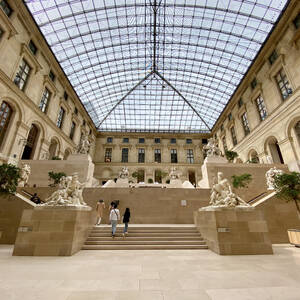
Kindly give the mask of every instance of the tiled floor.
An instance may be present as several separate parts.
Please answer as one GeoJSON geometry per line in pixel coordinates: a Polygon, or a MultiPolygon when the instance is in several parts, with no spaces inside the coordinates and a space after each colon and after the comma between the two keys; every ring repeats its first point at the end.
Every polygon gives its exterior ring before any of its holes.
{"type": "Polygon", "coordinates": [[[111,300],[199,300],[203,299],[222,300],[249,300],[253,299],[258,300],[264,299],[273,300],[300,300],[300,249],[287,245],[274,245],[274,255],[247,256],[219,256],[207,250],[131,251],[82,251],[72,257],[11,257],[12,246],[0,245],[0,300],[94,300],[98,299],[111,300]]]}

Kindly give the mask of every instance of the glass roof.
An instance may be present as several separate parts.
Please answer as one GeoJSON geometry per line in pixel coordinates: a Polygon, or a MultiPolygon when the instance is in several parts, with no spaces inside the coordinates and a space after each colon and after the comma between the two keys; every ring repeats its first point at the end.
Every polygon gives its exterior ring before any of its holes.
{"type": "Polygon", "coordinates": [[[142,131],[165,132],[209,132],[213,126],[269,34],[288,1],[276,0],[208,0],[204,1],[190,0],[68,0],[49,0],[45,1],[27,0],[25,2],[68,78],[99,131],[142,131]]]}

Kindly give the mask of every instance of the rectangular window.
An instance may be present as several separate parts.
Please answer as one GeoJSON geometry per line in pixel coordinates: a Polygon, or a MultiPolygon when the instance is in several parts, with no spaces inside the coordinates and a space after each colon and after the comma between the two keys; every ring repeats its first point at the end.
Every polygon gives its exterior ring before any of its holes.
{"type": "Polygon", "coordinates": [[[33,55],[36,55],[37,51],[37,48],[35,44],[31,39],[28,45],[29,48],[33,55]]]}
{"type": "Polygon", "coordinates": [[[145,149],[141,148],[139,148],[138,151],[138,162],[140,163],[144,163],[145,161],[145,149]]]}
{"type": "Polygon", "coordinates": [[[246,111],[242,116],[242,123],[245,135],[248,135],[250,132],[249,122],[248,121],[246,111]]]}
{"type": "Polygon", "coordinates": [[[69,134],[70,139],[74,140],[73,139],[74,135],[76,127],[76,126],[75,122],[72,122],[70,132],[70,136],[69,134]]]}
{"type": "Polygon", "coordinates": [[[258,110],[261,121],[265,120],[267,116],[267,113],[263,98],[262,98],[261,94],[256,100],[257,110],[258,110]]]}
{"type": "Polygon", "coordinates": [[[276,50],[274,50],[271,54],[268,59],[270,64],[272,65],[276,60],[278,57],[276,50]]]}
{"type": "Polygon", "coordinates": [[[0,26],[0,41],[2,37],[4,33],[4,32],[0,26]]]}
{"type": "Polygon", "coordinates": [[[139,143],[141,144],[145,143],[145,139],[143,138],[139,138],[139,143]]]}
{"type": "Polygon", "coordinates": [[[50,70],[49,74],[49,78],[52,79],[50,80],[54,82],[56,77],[54,73],[53,74],[52,70],[50,70]]]}
{"type": "Polygon", "coordinates": [[[250,85],[251,85],[252,90],[254,90],[255,89],[257,85],[257,80],[255,79],[257,78],[253,79],[250,85]]]}
{"type": "Polygon", "coordinates": [[[105,156],[104,161],[107,162],[111,162],[112,156],[112,148],[106,148],[105,151],[105,156]]]}
{"type": "Polygon", "coordinates": [[[56,124],[58,128],[62,128],[64,118],[65,112],[65,110],[61,107],[58,115],[57,124],[56,124]]]}
{"type": "Polygon", "coordinates": [[[160,144],[161,141],[160,138],[155,138],[154,141],[155,144],[160,144]]]}
{"type": "Polygon", "coordinates": [[[192,144],[192,139],[186,139],[186,144],[192,144]]]}
{"type": "Polygon", "coordinates": [[[23,59],[19,67],[19,71],[18,71],[14,80],[14,83],[22,90],[24,90],[25,87],[29,77],[31,70],[31,69],[27,62],[23,59]]]}
{"type": "Polygon", "coordinates": [[[276,78],[276,80],[280,91],[283,99],[284,100],[289,97],[292,93],[292,89],[285,73],[283,69],[282,69],[277,73],[276,78]]]}
{"type": "Polygon", "coordinates": [[[221,132],[225,131],[224,130],[224,124],[221,124],[220,129],[221,132]]]}
{"type": "Polygon", "coordinates": [[[202,144],[207,144],[208,142],[208,140],[206,139],[202,139],[202,144]]]}
{"type": "Polygon", "coordinates": [[[87,125],[86,124],[86,121],[84,119],[83,121],[83,126],[87,125]]]}
{"type": "Polygon", "coordinates": [[[223,135],[222,141],[223,145],[224,153],[228,150],[226,141],[226,137],[224,136],[223,135]]]}
{"type": "Polygon", "coordinates": [[[74,114],[77,115],[78,115],[78,110],[75,106],[74,110],[74,114]]]}
{"type": "Polygon", "coordinates": [[[129,143],[129,138],[123,138],[123,143],[129,143]]]}
{"type": "Polygon", "coordinates": [[[229,113],[228,118],[229,121],[233,120],[232,119],[232,115],[233,114],[229,113]]]}
{"type": "Polygon", "coordinates": [[[40,108],[42,112],[46,113],[48,106],[51,95],[51,94],[47,88],[46,87],[42,96],[42,98],[40,102],[39,107],[40,108]]]}
{"type": "Polygon", "coordinates": [[[237,140],[235,131],[234,127],[231,127],[230,132],[231,130],[231,135],[233,144],[234,146],[237,145],[237,140]]]}
{"type": "Polygon", "coordinates": [[[243,104],[243,101],[241,97],[238,102],[238,107],[241,108],[243,104]]]}
{"type": "Polygon", "coordinates": [[[128,152],[129,152],[128,148],[122,148],[122,162],[124,163],[128,163],[128,152]]]}
{"type": "Polygon", "coordinates": [[[293,23],[296,29],[299,29],[300,27],[300,12],[295,19],[294,18],[293,23]]]}
{"type": "Polygon", "coordinates": [[[113,138],[111,137],[107,137],[107,143],[112,143],[113,142],[113,138]]]}
{"type": "Polygon", "coordinates": [[[155,149],[154,152],[154,161],[158,163],[161,163],[161,150],[159,149],[155,149]]]}
{"type": "Polygon", "coordinates": [[[170,143],[172,144],[176,144],[176,138],[171,138],[170,143]]]}
{"type": "Polygon", "coordinates": [[[177,157],[177,150],[175,149],[171,149],[171,163],[177,163],[178,162],[177,157]]]}
{"type": "Polygon", "coordinates": [[[0,0],[0,6],[4,12],[8,17],[10,17],[13,11],[12,9],[7,2],[8,1],[2,0],[0,0]]]}
{"type": "Polygon", "coordinates": [[[193,149],[187,149],[187,163],[194,163],[193,149]]]}
{"type": "Polygon", "coordinates": [[[65,101],[69,100],[68,99],[68,95],[66,91],[64,92],[64,96],[63,96],[65,101]]]}

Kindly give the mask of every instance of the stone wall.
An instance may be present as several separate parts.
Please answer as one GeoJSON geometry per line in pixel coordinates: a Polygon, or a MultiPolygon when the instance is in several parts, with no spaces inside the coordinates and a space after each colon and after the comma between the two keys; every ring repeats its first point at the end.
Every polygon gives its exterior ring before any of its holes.
{"type": "Polygon", "coordinates": [[[12,195],[1,195],[0,198],[0,244],[14,244],[17,234],[17,232],[22,214],[24,209],[32,209],[33,207],[28,203],[12,195]]]}
{"type": "Polygon", "coordinates": [[[13,255],[30,256],[70,256],[81,250],[81,249],[89,234],[92,227],[96,220],[94,211],[93,213],[90,208],[47,207],[37,207],[32,210],[25,209],[23,213],[13,253],[13,255]]]}

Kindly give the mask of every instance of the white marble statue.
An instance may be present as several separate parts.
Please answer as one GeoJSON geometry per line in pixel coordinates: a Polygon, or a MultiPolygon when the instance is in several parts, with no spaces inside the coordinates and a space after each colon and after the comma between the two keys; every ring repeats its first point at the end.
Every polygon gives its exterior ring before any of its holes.
{"type": "Polygon", "coordinates": [[[271,155],[267,155],[266,158],[268,164],[273,164],[274,163],[273,159],[271,155]]]}
{"type": "Polygon", "coordinates": [[[22,164],[22,167],[20,172],[20,176],[18,184],[19,187],[24,187],[27,183],[29,178],[30,172],[31,174],[31,169],[30,165],[26,164],[22,164]]]}
{"type": "Polygon", "coordinates": [[[223,173],[222,172],[218,172],[217,177],[217,181],[213,186],[211,191],[210,204],[211,206],[224,207],[248,206],[250,205],[247,203],[234,193],[232,191],[231,185],[227,179],[223,177],[223,173]]]}
{"type": "Polygon", "coordinates": [[[127,179],[126,178],[128,179],[129,175],[129,172],[127,167],[122,167],[121,171],[119,173],[119,178],[123,179],[127,179]]]}
{"type": "Polygon", "coordinates": [[[83,135],[81,139],[79,146],[78,144],[77,153],[80,154],[88,154],[89,152],[90,147],[90,143],[88,139],[88,136],[87,135],[83,135]]]}
{"type": "Polygon", "coordinates": [[[172,180],[179,179],[181,174],[179,171],[177,171],[176,167],[172,167],[170,172],[169,175],[170,179],[172,180]]]}
{"type": "Polygon", "coordinates": [[[217,141],[213,138],[209,138],[208,140],[208,144],[203,147],[204,150],[207,150],[207,157],[216,156],[221,156],[222,154],[221,150],[218,147],[217,141]]]}
{"type": "Polygon", "coordinates": [[[284,173],[282,170],[275,168],[277,167],[272,167],[274,168],[269,169],[266,173],[265,175],[267,183],[268,190],[274,190],[274,186],[275,178],[276,175],[280,175],[284,173]]]}
{"type": "Polygon", "coordinates": [[[72,176],[62,177],[60,181],[59,188],[58,190],[53,193],[50,197],[46,199],[46,203],[40,205],[43,206],[84,206],[88,205],[84,202],[82,194],[85,183],[80,183],[78,179],[78,174],[74,173],[72,176]]]}

